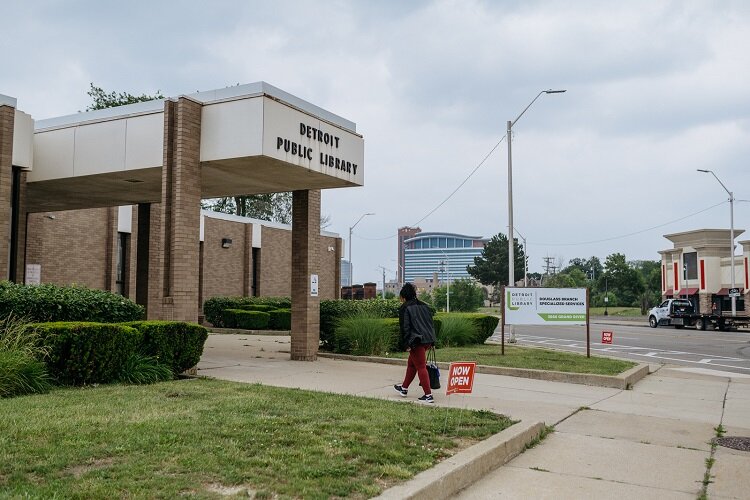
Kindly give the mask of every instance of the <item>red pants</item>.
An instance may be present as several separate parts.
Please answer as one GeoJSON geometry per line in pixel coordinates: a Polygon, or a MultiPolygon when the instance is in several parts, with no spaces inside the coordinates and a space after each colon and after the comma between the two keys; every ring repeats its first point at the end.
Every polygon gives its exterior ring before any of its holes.
{"type": "Polygon", "coordinates": [[[407,368],[402,387],[406,389],[417,374],[421,385],[426,395],[431,394],[430,383],[426,365],[426,352],[433,344],[421,344],[415,347],[412,347],[409,354],[407,368]]]}

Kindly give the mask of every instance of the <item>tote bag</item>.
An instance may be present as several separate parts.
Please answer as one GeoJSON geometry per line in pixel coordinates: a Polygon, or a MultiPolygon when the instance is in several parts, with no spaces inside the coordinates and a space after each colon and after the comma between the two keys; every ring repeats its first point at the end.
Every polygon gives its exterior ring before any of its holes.
{"type": "Polygon", "coordinates": [[[427,369],[429,377],[430,383],[431,390],[440,389],[440,374],[438,366],[436,360],[436,355],[435,348],[432,346],[428,352],[427,361],[427,369]]]}

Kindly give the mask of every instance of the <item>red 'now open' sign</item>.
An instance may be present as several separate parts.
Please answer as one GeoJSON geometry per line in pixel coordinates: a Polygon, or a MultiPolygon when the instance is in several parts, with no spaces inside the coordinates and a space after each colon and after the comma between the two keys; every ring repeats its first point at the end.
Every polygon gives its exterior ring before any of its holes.
{"type": "Polygon", "coordinates": [[[612,344],[613,336],[613,332],[609,331],[602,331],[602,344],[612,344]]]}
{"type": "Polygon", "coordinates": [[[472,391],[476,362],[456,362],[450,364],[448,376],[448,383],[446,391],[447,395],[454,393],[471,393],[472,391]]]}

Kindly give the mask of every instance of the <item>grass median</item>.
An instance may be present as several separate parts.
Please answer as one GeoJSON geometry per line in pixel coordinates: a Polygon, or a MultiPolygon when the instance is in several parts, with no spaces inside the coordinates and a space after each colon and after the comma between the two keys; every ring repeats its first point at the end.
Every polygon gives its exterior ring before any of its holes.
{"type": "MultiPolygon", "coordinates": [[[[441,348],[436,350],[437,362],[452,362],[456,361],[475,362],[479,365],[546,370],[576,373],[608,375],[617,375],[635,366],[633,362],[594,356],[588,359],[585,355],[545,349],[521,347],[505,345],[505,356],[501,355],[501,347],[497,345],[473,345],[475,346],[441,348]]],[[[406,359],[409,353],[402,352],[390,353],[389,357],[406,359]]]]}
{"type": "Polygon", "coordinates": [[[459,450],[513,425],[508,418],[488,412],[424,407],[413,404],[306,391],[201,379],[168,382],[147,386],[105,386],[54,390],[48,394],[0,400],[0,497],[65,498],[169,498],[186,495],[199,498],[217,498],[225,494],[255,493],[257,498],[291,498],[370,497],[429,468],[459,450]]]}

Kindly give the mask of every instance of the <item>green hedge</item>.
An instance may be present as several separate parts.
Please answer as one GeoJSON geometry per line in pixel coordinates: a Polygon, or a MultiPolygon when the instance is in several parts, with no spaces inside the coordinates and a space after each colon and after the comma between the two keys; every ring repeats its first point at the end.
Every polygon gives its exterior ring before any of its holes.
{"type": "Polygon", "coordinates": [[[364,314],[385,318],[397,318],[400,304],[399,299],[388,299],[376,298],[378,299],[358,300],[322,300],[320,303],[320,333],[321,347],[325,349],[333,350],[335,345],[335,330],[340,319],[357,315],[364,314]]]}
{"type": "Polygon", "coordinates": [[[270,313],[259,311],[249,311],[241,309],[225,309],[222,315],[223,324],[228,328],[235,328],[253,330],[264,330],[269,328],[270,318],[270,313]]]}
{"type": "Polygon", "coordinates": [[[39,333],[40,340],[49,350],[44,360],[50,370],[50,374],[63,384],[81,385],[85,384],[114,382],[118,379],[124,363],[137,350],[143,339],[143,334],[133,327],[117,324],[110,324],[87,322],[54,322],[32,324],[27,327],[39,333]]]}
{"type": "Polygon", "coordinates": [[[269,311],[269,328],[272,330],[291,330],[291,309],[276,309],[278,310],[269,311]]]}
{"type": "Polygon", "coordinates": [[[476,330],[476,335],[473,343],[478,344],[483,344],[488,338],[492,336],[499,323],[499,318],[495,316],[478,313],[439,313],[438,316],[443,316],[447,314],[465,317],[472,321],[476,330]]]}
{"type": "Polygon", "coordinates": [[[141,353],[156,358],[158,362],[168,365],[175,375],[179,374],[195,366],[200,359],[208,334],[207,329],[197,324],[172,321],[143,321],[126,323],[125,325],[135,328],[144,335],[140,349],[141,353]]]}
{"type": "Polygon", "coordinates": [[[12,314],[32,322],[81,321],[111,323],[142,320],[146,313],[143,307],[122,296],[108,292],[79,286],[64,287],[50,284],[34,285],[25,285],[4,281],[0,285],[0,317],[7,317],[12,314]]]}
{"type": "Polygon", "coordinates": [[[287,297],[214,297],[204,301],[203,310],[205,320],[217,328],[230,327],[224,323],[224,318],[223,311],[227,309],[241,309],[245,306],[256,305],[265,305],[277,309],[291,308],[291,299],[287,297]]]}
{"type": "Polygon", "coordinates": [[[277,309],[273,306],[261,304],[243,304],[238,308],[243,310],[254,311],[269,312],[277,309]]]}

